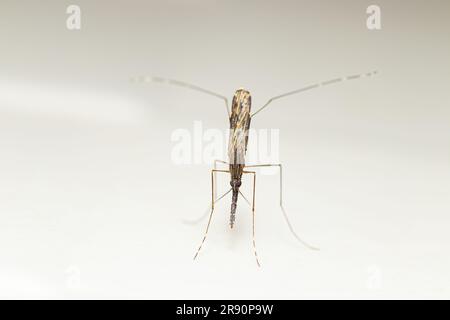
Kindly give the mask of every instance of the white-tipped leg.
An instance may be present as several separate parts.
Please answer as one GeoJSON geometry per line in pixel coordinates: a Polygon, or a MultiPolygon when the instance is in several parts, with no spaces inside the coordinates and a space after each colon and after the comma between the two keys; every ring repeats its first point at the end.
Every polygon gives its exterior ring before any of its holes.
{"type": "Polygon", "coordinates": [[[312,250],[320,250],[320,249],[311,245],[298,236],[298,235],[294,229],[283,206],[282,187],[282,165],[280,164],[262,164],[260,165],[254,165],[246,166],[246,168],[263,167],[271,167],[275,166],[279,167],[280,173],[279,187],[280,191],[280,207],[283,214],[283,216],[288,226],[290,231],[292,234],[297,240],[299,242],[306,247],[312,250]]]}
{"type": "Polygon", "coordinates": [[[212,218],[212,217],[214,210],[215,199],[214,198],[215,191],[214,190],[214,177],[216,172],[224,172],[229,173],[229,171],[221,170],[212,170],[211,172],[212,192],[212,197],[211,210],[208,222],[204,236],[200,245],[193,259],[195,260],[197,257],[206,239],[207,233],[208,233],[212,218]]]}
{"type": "Polygon", "coordinates": [[[246,173],[253,174],[253,189],[252,208],[252,240],[254,253],[257,265],[258,265],[259,268],[261,266],[259,261],[256,247],[255,232],[255,197],[256,177],[256,173],[251,171],[243,171],[243,173],[246,173]]]}

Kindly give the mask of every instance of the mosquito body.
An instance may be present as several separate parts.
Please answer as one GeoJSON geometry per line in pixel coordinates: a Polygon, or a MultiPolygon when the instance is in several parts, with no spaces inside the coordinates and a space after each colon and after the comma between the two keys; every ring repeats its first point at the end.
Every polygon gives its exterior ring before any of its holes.
{"type": "Polygon", "coordinates": [[[348,77],[337,78],[315,84],[292,91],[271,98],[261,107],[251,114],[251,96],[249,91],[241,88],[236,91],[233,97],[231,113],[228,104],[228,99],[224,96],[200,87],[184,82],[156,77],[149,77],[137,78],[138,82],[153,82],[166,83],[191,89],[211,95],[224,100],[228,115],[230,127],[230,133],[228,147],[228,162],[217,160],[214,161],[214,168],[211,172],[212,190],[212,196],[207,227],[200,245],[194,257],[196,259],[206,239],[210,226],[215,204],[231,192],[232,197],[229,224],[232,229],[235,224],[237,203],[240,194],[246,202],[250,204],[252,212],[252,225],[253,245],[254,253],[258,267],[260,265],[256,249],[255,234],[255,198],[256,172],[247,169],[261,167],[278,167],[280,175],[279,184],[280,193],[279,202],[282,213],[289,228],[294,237],[301,243],[307,247],[314,250],[319,250],[301,239],[294,230],[283,207],[282,188],[282,164],[266,164],[246,165],[245,158],[248,142],[248,135],[252,118],[274,101],[285,97],[313,89],[334,84],[342,81],[358,79],[364,77],[369,77],[376,74],[377,71],[365,73],[347,76],[348,77]],[[216,194],[215,180],[216,173],[227,173],[230,177],[230,184],[231,188],[217,199],[216,194]],[[253,182],[252,203],[239,191],[242,183],[242,175],[249,174],[253,176],[253,182]],[[228,170],[216,168],[217,161],[228,166],[228,170]]]}
{"type": "Polygon", "coordinates": [[[243,89],[238,89],[233,98],[230,119],[230,131],[228,151],[230,179],[230,183],[232,190],[232,200],[230,218],[230,227],[233,228],[234,224],[238,197],[245,165],[245,155],[247,150],[248,140],[248,135],[251,119],[250,113],[251,109],[251,96],[249,92],[243,89]]]}

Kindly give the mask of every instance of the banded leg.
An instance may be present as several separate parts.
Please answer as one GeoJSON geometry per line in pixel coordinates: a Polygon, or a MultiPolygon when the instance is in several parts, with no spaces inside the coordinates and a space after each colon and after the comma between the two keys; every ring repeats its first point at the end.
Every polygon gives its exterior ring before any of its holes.
{"type": "Polygon", "coordinates": [[[246,166],[246,168],[267,167],[271,167],[275,166],[279,167],[280,177],[279,184],[280,194],[279,201],[280,207],[286,222],[289,228],[289,229],[293,235],[297,240],[298,241],[306,247],[312,250],[319,250],[319,248],[317,248],[309,244],[298,236],[292,225],[284,208],[283,204],[282,189],[283,191],[282,184],[282,165],[280,164],[263,164],[259,165],[254,165],[246,166]]]}
{"type": "Polygon", "coordinates": [[[252,240],[254,253],[258,267],[260,267],[260,265],[258,257],[256,248],[255,233],[255,197],[256,177],[256,172],[250,171],[243,171],[244,174],[253,174],[253,186],[252,205],[252,240]]]}
{"type": "Polygon", "coordinates": [[[212,192],[212,199],[211,210],[209,218],[204,236],[200,245],[193,259],[195,260],[199,253],[206,239],[207,233],[208,233],[214,210],[214,206],[215,202],[214,195],[215,191],[214,190],[214,177],[216,172],[222,172],[229,173],[229,171],[227,170],[212,170],[211,172],[212,192]]]}

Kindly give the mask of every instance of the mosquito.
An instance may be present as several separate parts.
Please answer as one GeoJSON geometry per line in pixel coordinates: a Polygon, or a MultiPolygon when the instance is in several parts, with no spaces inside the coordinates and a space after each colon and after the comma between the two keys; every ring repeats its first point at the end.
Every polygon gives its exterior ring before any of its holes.
{"type": "Polygon", "coordinates": [[[282,164],[261,164],[247,165],[245,162],[251,121],[253,117],[269,106],[273,102],[282,98],[297,94],[324,86],[334,84],[348,80],[352,80],[375,75],[377,71],[352,75],[321,82],[275,96],[267,100],[267,102],[255,111],[251,112],[252,102],[251,95],[249,91],[243,88],[236,90],[232,100],[230,112],[228,97],[189,83],[181,81],[156,77],[140,77],[132,79],[133,82],[154,82],[165,83],[198,91],[218,98],[224,101],[229,121],[230,131],[228,146],[228,161],[218,160],[214,160],[214,167],[211,171],[211,204],[209,208],[209,219],[201,242],[194,256],[194,260],[197,258],[205,242],[211,223],[216,203],[231,193],[232,197],[229,221],[230,228],[234,227],[236,219],[236,211],[239,194],[251,207],[252,215],[252,242],[253,250],[257,265],[261,266],[256,249],[255,232],[255,203],[256,173],[255,168],[268,167],[279,167],[279,204],[286,223],[295,239],[308,248],[314,250],[318,250],[318,248],[312,246],[299,237],[292,225],[284,208],[282,192],[283,188],[282,175],[282,164]],[[216,196],[216,174],[228,174],[230,179],[230,188],[218,198],[216,196]],[[251,175],[253,184],[251,203],[243,194],[240,190],[243,175],[251,175]],[[217,169],[217,163],[227,165],[227,169],[217,169]]]}

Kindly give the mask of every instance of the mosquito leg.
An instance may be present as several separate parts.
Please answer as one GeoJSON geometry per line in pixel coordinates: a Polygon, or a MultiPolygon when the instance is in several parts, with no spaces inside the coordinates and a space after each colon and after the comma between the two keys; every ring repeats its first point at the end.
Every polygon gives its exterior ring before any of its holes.
{"type": "MultiPolygon", "coordinates": [[[[194,220],[183,220],[183,223],[188,224],[194,225],[199,223],[200,222],[207,216],[210,211],[212,206],[210,204],[204,214],[200,217],[194,220]]],[[[219,202],[222,199],[232,191],[232,188],[229,189],[229,190],[218,198],[215,199],[215,203],[219,202]]]]}
{"type": "Polygon", "coordinates": [[[131,78],[132,83],[151,83],[149,82],[166,83],[172,85],[189,89],[204,93],[218,98],[224,100],[228,117],[232,116],[231,115],[230,111],[227,97],[226,97],[215,92],[209,90],[190,83],[173,79],[168,79],[160,77],[143,76],[135,77],[131,78]]]}
{"type": "MultiPolygon", "coordinates": [[[[228,164],[226,161],[218,160],[214,160],[214,170],[218,169],[217,168],[217,163],[225,164],[229,165],[228,164]]],[[[214,184],[214,198],[216,198],[217,184],[217,179],[215,175],[214,179],[215,177],[214,184]]]]}
{"type": "Polygon", "coordinates": [[[243,193],[239,190],[239,193],[250,207],[252,206],[248,199],[247,199],[243,193]]]}
{"type": "Polygon", "coordinates": [[[284,208],[283,204],[282,189],[283,191],[282,185],[283,187],[282,178],[282,165],[280,164],[262,164],[260,165],[254,165],[246,166],[246,168],[265,167],[275,167],[273,166],[279,167],[280,177],[279,184],[280,194],[279,201],[280,207],[286,222],[289,228],[289,229],[295,238],[302,244],[306,247],[312,250],[319,250],[319,248],[317,248],[309,244],[298,236],[292,225],[284,208]]]}
{"type": "Polygon", "coordinates": [[[258,257],[256,248],[255,235],[255,197],[256,177],[256,173],[252,171],[243,171],[243,173],[253,174],[253,187],[252,206],[252,240],[254,253],[258,267],[260,267],[260,265],[258,257]]]}
{"type": "MultiPolygon", "coordinates": [[[[195,225],[204,220],[208,215],[211,209],[211,204],[209,204],[207,208],[201,216],[192,220],[186,220],[188,219],[183,220],[183,223],[193,225],[195,225]]],[[[217,180],[215,175],[214,180],[214,196],[215,202],[217,202],[228,194],[228,192],[218,198],[216,197],[217,185],[217,180]]],[[[217,168],[217,163],[229,164],[227,162],[220,160],[214,160],[214,170],[218,169],[217,168]]]]}
{"type": "MultiPolygon", "coordinates": [[[[248,205],[252,208],[253,220],[253,246],[255,254],[256,260],[259,267],[260,265],[260,263],[259,263],[256,251],[255,238],[255,227],[254,225],[255,221],[255,217],[254,204],[253,202],[253,206],[250,202],[240,190],[239,193],[243,198],[248,205]]],[[[253,200],[255,196],[255,195],[254,191],[253,194],[253,200]]],[[[253,201],[254,203],[254,200],[253,201]]]]}
{"type": "Polygon", "coordinates": [[[193,259],[195,260],[197,257],[206,239],[207,233],[208,233],[214,210],[215,199],[214,198],[214,178],[215,172],[222,172],[229,173],[229,171],[225,170],[212,170],[211,172],[212,192],[212,197],[211,210],[205,233],[201,243],[193,259]]]}
{"type": "Polygon", "coordinates": [[[221,160],[214,160],[214,165],[215,167],[217,163],[220,163],[228,165],[229,163],[225,161],[221,160]]]}

